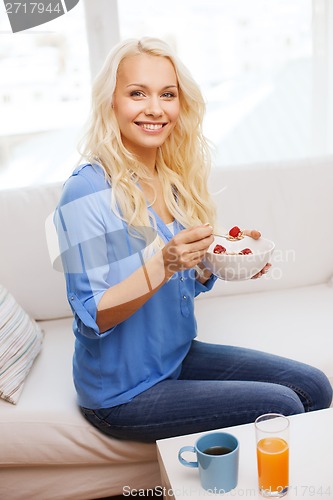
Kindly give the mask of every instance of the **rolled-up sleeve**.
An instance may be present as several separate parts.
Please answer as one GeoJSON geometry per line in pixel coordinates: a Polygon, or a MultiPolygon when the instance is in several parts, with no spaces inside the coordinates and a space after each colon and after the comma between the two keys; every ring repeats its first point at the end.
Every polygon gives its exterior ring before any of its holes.
{"type": "Polygon", "coordinates": [[[110,288],[110,283],[108,279],[110,268],[107,248],[105,219],[106,195],[109,195],[109,190],[102,189],[94,192],[94,189],[83,176],[73,176],[66,183],[61,200],[55,213],[54,222],[57,230],[62,262],[66,280],[67,294],[68,300],[74,315],[78,330],[82,334],[91,338],[104,336],[111,332],[113,328],[100,334],[96,321],[98,303],[106,290],[110,288]]]}
{"type": "Polygon", "coordinates": [[[197,280],[195,282],[195,296],[200,295],[198,294],[203,293],[211,290],[215,283],[217,279],[217,277],[216,276],[212,274],[208,280],[204,283],[203,284],[201,283],[197,280]]]}

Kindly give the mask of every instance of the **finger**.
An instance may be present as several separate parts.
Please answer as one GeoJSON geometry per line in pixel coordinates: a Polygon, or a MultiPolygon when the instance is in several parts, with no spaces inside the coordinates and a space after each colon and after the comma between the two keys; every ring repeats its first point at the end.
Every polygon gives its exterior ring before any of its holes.
{"type": "Polygon", "coordinates": [[[246,229],[242,231],[243,234],[252,238],[256,240],[260,238],[261,237],[261,233],[259,231],[255,230],[252,230],[246,229]]]}
{"type": "Polygon", "coordinates": [[[252,279],[256,279],[266,274],[269,270],[272,265],[271,263],[267,263],[262,270],[251,278],[252,279]]]}
{"type": "Polygon", "coordinates": [[[179,242],[188,244],[189,243],[193,243],[199,241],[212,235],[213,229],[211,225],[208,222],[207,224],[190,228],[182,231],[178,233],[175,237],[179,242]]]}
{"type": "Polygon", "coordinates": [[[182,269],[187,269],[195,267],[198,264],[202,261],[206,252],[195,252],[188,254],[186,259],[182,262],[182,269]]]}
{"type": "Polygon", "coordinates": [[[165,256],[166,262],[169,270],[170,269],[176,270],[176,268],[181,269],[187,269],[193,267],[203,259],[206,253],[210,243],[209,240],[206,245],[203,246],[203,242],[201,241],[194,244],[190,244],[172,245],[168,252],[165,252],[166,247],[164,247],[165,256]]]}
{"type": "Polygon", "coordinates": [[[177,235],[167,244],[173,247],[173,254],[178,256],[179,259],[184,258],[185,260],[189,254],[200,252],[204,255],[207,251],[210,246],[214,241],[214,237],[211,235],[205,238],[189,243],[182,242],[177,240],[177,235]]]}
{"type": "Polygon", "coordinates": [[[188,243],[186,246],[186,252],[190,253],[197,252],[202,252],[203,254],[207,252],[210,246],[214,241],[214,238],[211,234],[210,236],[194,242],[192,243],[188,243]]]}
{"type": "Polygon", "coordinates": [[[272,265],[273,264],[267,263],[264,267],[260,272],[263,274],[266,274],[269,270],[272,265]]]}
{"type": "Polygon", "coordinates": [[[205,255],[207,251],[205,247],[204,249],[194,249],[190,251],[188,249],[184,252],[181,255],[179,260],[184,264],[190,263],[196,260],[201,261],[205,255]]]}

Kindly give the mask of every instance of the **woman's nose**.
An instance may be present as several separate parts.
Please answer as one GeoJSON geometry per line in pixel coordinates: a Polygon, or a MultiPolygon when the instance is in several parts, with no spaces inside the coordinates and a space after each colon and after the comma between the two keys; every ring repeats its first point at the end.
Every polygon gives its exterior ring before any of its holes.
{"type": "Polygon", "coordinates": [[[163,110],[161,106],[160,102],[158,98],[151,98],[147,103],[145,111],[146,116],[147,115],[153,116],[155,117],[160,116],[163,114],[163,110]]]}

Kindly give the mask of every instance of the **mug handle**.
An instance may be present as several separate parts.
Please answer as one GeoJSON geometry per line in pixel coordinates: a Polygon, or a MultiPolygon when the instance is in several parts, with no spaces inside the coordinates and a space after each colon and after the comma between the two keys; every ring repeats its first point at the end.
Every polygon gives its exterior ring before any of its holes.
{"type": "Polygon", "coordinates": [[[195,453],[195,447],[193,446],[185,446],[180,449],[178,454],[178,458],[181,464],[185,466],[194,468],[198,467],[198,462],[191,462],[186,460],[182,457],[182,453],[186,451],[189,451],[195,453]]]}

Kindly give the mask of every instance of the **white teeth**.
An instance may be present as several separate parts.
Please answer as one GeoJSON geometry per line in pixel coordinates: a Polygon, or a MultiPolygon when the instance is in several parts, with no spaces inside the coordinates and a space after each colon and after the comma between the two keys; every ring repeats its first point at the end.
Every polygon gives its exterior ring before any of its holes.
{"type": "Polygon", "coordinates": [[[152,124],[144,123],[139,125],[144,129],[153,130],[157,130],[162,128],[164,126],[161,124],[152,124]]]}

